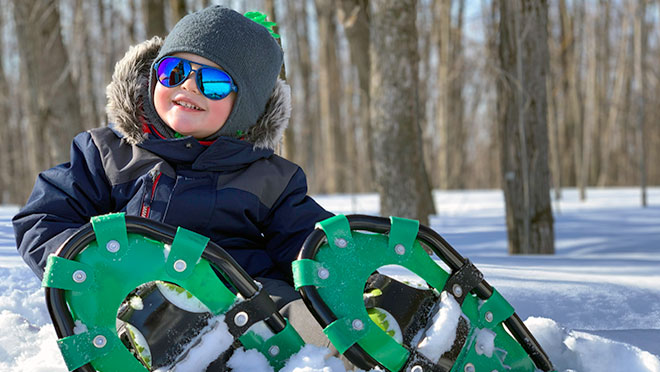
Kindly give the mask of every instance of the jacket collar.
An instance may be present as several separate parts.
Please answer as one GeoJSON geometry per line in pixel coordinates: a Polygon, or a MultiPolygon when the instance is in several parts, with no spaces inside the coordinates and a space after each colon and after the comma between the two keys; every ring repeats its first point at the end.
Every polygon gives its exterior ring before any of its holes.
{"type": "MultiPolygon", "coordinates": [[[[106,109],[109,120],[113,125],[113,129],[118,133],[130,144],[139,145],[143,147],[160,148],[161,145],[146,144],[157,139],[143,131],[141,117],[145,116],[145,111],[141,106],[141,101],[148,98],[150,68],[163,43],[162,38],[155,37],[130,48],[123,58],[116,64],[111,83],[106,87],[107,102],[106,109]]],[[[245,136],[245,142],[228,137],[221,137],[212,144],[208,149],[214,149],[225,144],[233,146],[243,142],[243,147],[250,148],[259,154],[264,150],[271,154],[282,139],[284,131],[288,125],[291,112],[290,88],[283,80],[279,80],[266,106],[265,111],[245,136]]],[[[179,139],[171,139],[159,140],[165,143],[173,142],[190,143],[197,142],[196,146],[203,146],[190,137],[179,139]]]]}

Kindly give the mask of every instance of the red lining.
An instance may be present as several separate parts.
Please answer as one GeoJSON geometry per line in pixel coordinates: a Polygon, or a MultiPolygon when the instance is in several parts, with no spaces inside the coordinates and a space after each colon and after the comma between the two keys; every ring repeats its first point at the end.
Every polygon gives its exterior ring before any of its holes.
{"type": "Polygon", "coordinates": [[[162,174],[163,173],[159,173],[154,180],[152,187],[150,199],[149,206],[147,206],[145,211],[145,204],[143,203],[140,214],[141,217],[148,218],[148,217],[150,213],[150,206],[153,201],[157,184],[162,174]]]}

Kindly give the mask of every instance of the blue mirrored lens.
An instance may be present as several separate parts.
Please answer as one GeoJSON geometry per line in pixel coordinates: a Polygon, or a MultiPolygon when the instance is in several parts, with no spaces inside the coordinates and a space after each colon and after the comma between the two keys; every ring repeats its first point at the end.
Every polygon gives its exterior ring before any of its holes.
{"type": "Polygon", "coordinates": [[[196,71],[198,86],[200,90],[207,98],[215,100],[222,99],[231,93],[232,89],[232,81],[229,75],[223,71],[215,68],[202,68],[196,71]]]}
{"type": "Polygon", "coordinates": [[[170,58],[166,58],[160,61],[157,67],[158,80],[166,87],[173,87],[178,85],[185,81],[191,70],[191,65],[187,61],[177,58],[172,57],[170,58]]]}

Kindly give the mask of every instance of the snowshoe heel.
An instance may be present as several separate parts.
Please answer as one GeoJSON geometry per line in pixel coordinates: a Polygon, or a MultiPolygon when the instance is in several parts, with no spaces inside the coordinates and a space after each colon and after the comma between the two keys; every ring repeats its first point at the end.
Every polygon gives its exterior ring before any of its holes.
{"type": "MultiPolygon", "coordinates": [[[[483,279],[481,272],[452,248],[440,235],[417,221],[394,217],[387,218],[358,215],[339,215],[320,222],[304,243],[297,259],[292,266],[296,288],[334,346],[357,367],[367,370],[377,368],[391,371],[430,372],[521,371],[525,372],[554,371],[551,361],[507,301],[483,279]],[[415,274],[415,283],[408,283],[396,279],[396,268],[387,265],[401,266],[415,274]],[[433,251],[442,262],[438,264],[428,254],[422,244],[433,251]],[[383,274],[389,270],[395,273],[390,276],[383,274]]],[[[398,275],[409,280],[410,275],[399,271],[398,275]]]]}
{"type": "Polygon", "coordinates": [[[278,311],[270,296],[221,248],[205,237],[182,228],[177,228],[147,219],[117,213],[94,217],[49,257],[43,281],[48,309],[58,337],[58,344],[68,369],[84,372],[101,371],[142,372],[159,368],[169,368],[186,359],[192,347],[205,342],[204,335],[213,332],[229,342],[216,346],[218,359],[210,362],[209,370],[221,370],[233,347],[241,346],[261,352],[273,367],[278,369],[304,345],[301,337],[278,311]]]}

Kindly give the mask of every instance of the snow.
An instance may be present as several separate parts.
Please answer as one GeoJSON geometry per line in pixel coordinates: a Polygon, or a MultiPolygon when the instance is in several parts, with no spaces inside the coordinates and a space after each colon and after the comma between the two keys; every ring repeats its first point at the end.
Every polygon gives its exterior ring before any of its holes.
{"type": "Polygon", "coordinates": [[[155,372],[165,372],[171,370],[174,372],[187,372],[204,371],[208,365],[219,357],[221,353],[228,349],[232,343],[232,337],[224,320],[224,315],[220,315],[211,319],[209,323],[191,343],[194,347],[189,349],[185,357],[176,364],[175,368],[159,368],[155,372]]]}
{"type": "Polygon", "coordinates": [[[478,355],[484,355],[488,357],[488,358],[492,357],[495,347],[494,341],[496,337],[496,333],[488,329],[478,329],[476,333],[476,346],[475,350],[478,355]]]}
{"type": "Polygon", "coordinates": [[[433,322],[429,330],[427,331],[425,336],[418,345],[418,350],[436,364],[442,354],[450,350],[455,340],[456,332],[459,322],[460,317],[463,315],[460,306],[453,296],[444,291],[441,294],[441,301],[439,309],[433,318],[433,322]]]}
{"type": "MultiPolygon", "coordinates": [[[[628,188],[588,189],[587,202],[579,202],[577,190],[563,190],[563,200],[553,202],[557,254],[549,256],[508,256],[502,192],[493,190],[435,192],[438,213],[431,220],[431,226],[484,273],[486,279],[511,303],[549,355],[558,371],[598,372],[609,371],[660,372],[660,188],[650,188],[648,192],[649,208],[639,207],[639,190],[628,188]]],[[[54,372],[67,371],[57,346],[55,333],[46,308],[40,283],[17,254],[10,221],[17,207],[1,206],[0,214],[0,330],[0,371],[54,372]]],[[[326,349],[307,346],[282,369],[288,372],[343,372],[343,365],[335,358],[328,358],[326,349]]],[[[316,201],[335,213],[378,214],[378,198],[376,194],[317,196],[316,201]]],[[[231,357],[230,366],[235,371],[273,371],[262,356],[254,351],[239,350],[231,357]]],[[[410,275],[402,270],[397,273],[400,280],[410,275]]]]}

